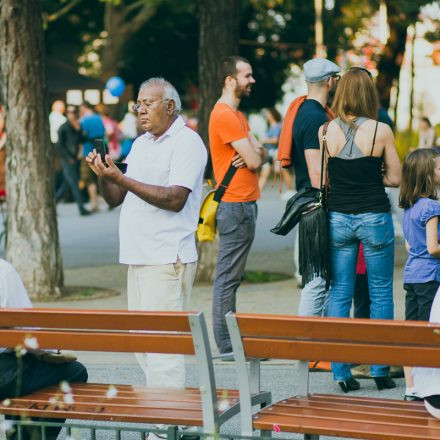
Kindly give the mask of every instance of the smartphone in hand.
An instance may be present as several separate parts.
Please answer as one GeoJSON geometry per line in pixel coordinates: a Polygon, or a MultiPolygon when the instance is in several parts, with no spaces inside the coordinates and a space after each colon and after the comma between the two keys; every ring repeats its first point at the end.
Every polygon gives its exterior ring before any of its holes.
{"type": "Polygon", "coordinates": [[[114,162],[115,165],[124,175],[127,170],[127,163],[123,162],[114,162]]]}
{"type": "Polygon", "coordinates": [[[93,141],[94,147],[99,155],[101,156],[101,160],[105,165],[105,155],[108,154],[108,150],[106,144],[103,139],[94,139],[93,141]]]}

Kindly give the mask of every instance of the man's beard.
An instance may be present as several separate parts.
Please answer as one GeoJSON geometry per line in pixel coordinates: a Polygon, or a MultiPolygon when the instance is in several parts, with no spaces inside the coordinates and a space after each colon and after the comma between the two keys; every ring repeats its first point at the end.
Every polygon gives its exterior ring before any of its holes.
{"type": "Polygon", "coordinates": [[[251,87],[250,85],[246,86],[240,86],[238,84],[235,90],[235,96],[240,99],[244,97],[246,97],[250,96],[251,91],[251,87]]]}

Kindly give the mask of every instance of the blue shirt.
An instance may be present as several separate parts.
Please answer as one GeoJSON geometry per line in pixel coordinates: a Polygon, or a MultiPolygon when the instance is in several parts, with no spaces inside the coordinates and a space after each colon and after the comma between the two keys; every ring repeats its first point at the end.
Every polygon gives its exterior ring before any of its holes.
{"type": "MultiPolygon", "coordinates": [[[[426,223],[432,218],[436,216],[440,216],[440,204],[435,200],[427,198],[420,198],[411,208],[405,209],[403,217],[403,228],[404,236],[410,247],[408,259],[404,269],[404,283],[424,283],[430,281],[440,281],[440,259],[434,257],[428,253],[426,239],[426,223]]],[[[439,225],[439,237],[440,235],[440,223],[439,225]]]]}
{"type": "MultiPolygon", "coordinates": [[[[275,124],[270,126],[266,132],[265,135],[266,138],[275,138],[279,139],[280,134],[281,130],[281,123],[279,122],[275,124]]],[[[278,140],[276,144],[271,143],[267,143],[263,146],[268,150],[273,150],[277,149],[278,145],[278,140]]]]}
{"type": "Polygon", "coordinates": [[[97,114],[91,114],[83,117],[80,122],[84,138],[83,145],[83,157],[85,157],[93,150],[94,146],[92,142],[96,138],[103,139],[105,135],[105,129],[101,117],[97,114]]]}
{"type": "Polygon", "coordinates": [[[291,154],[292,163],[295,171],[296,187],[298,191],[306,186],[310,186],[310,180],[304,152],[307,149],[320,149],[318,134],[319,128],[328,121],[328,117],[324,108],[319,102],[313,99],[306,99],[299,109],[295,118],[292,131],[293,140],[291,154]]]}

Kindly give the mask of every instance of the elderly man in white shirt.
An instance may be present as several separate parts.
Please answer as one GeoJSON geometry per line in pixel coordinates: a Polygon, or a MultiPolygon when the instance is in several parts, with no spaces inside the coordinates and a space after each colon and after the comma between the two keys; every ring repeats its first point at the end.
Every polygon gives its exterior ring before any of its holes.
{"type": "MultiPolygon", "coordinates": [[[[136,139],[126,160],[128,166],[125,176],[116,166],[107,154],[104,164],[96,151],[89,154],[87,161],[98,177],[102,194],[109,205],[113,207],[122,204],[119,229],[120,241],[120,263],[128,265],[127,295],[129,310],[183,310],[191,291],[196,269],[197,254],[195,236],[199,215],[203,175],[207,159],[206,149],[199,135],[188,127],[178,114],[181,108],[180,98],[175,88],[163,78],[151,78],[140,86],[137,102],[134,108],[146,133],[136,139]]],[[[185,378],[184,359],[182,355],[136,354],[137,358],[146,376],[147,385],[154,387],[183,387],[185,378]]]]}

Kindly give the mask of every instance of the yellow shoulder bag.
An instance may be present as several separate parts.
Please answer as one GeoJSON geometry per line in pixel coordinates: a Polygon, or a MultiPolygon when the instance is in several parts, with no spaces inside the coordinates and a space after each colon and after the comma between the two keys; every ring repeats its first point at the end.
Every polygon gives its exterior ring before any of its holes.
{"type": "Polygon", "coordinates": [[[220,202],[237,169],[237,168],[231,165],[225,175],[222,181],[216,190],[212,190],[207,193],[202,202],[200,211],[198,228],[196,232],[197,240],[200,242],[210,241],[214,240],[216,233],[216,213],[220,202]]]}

